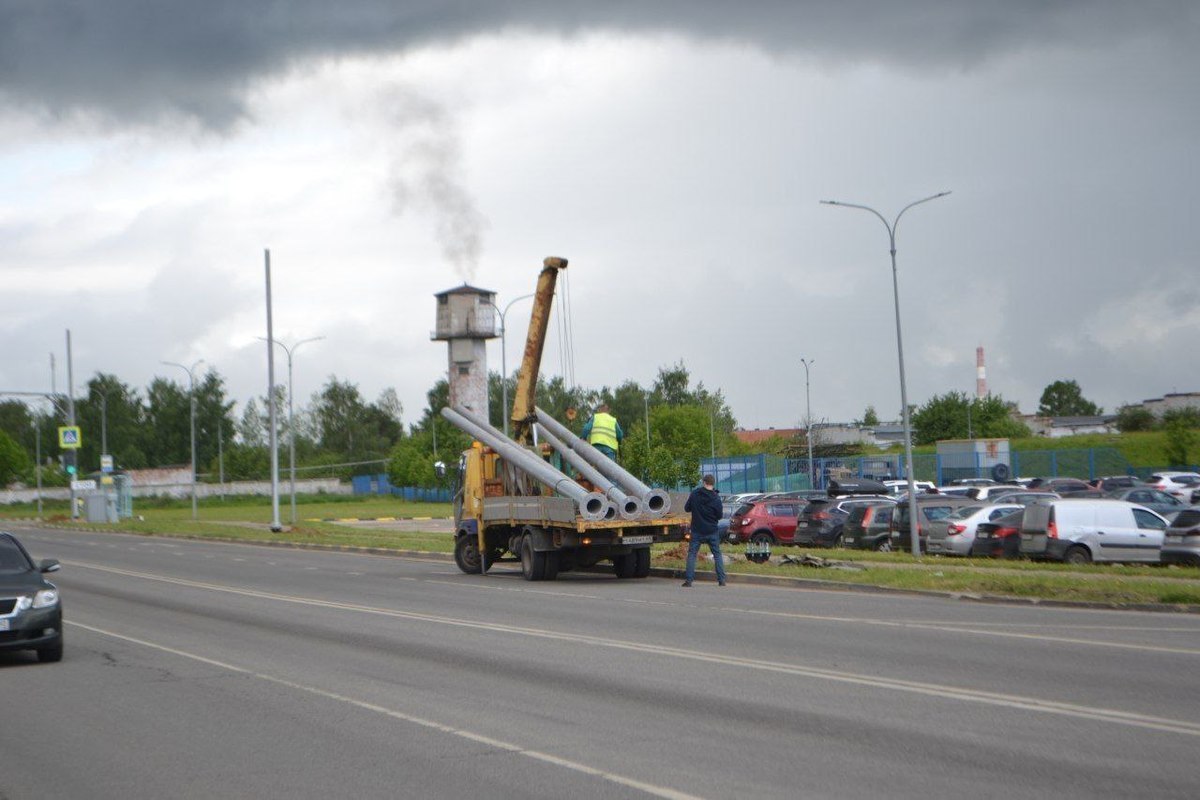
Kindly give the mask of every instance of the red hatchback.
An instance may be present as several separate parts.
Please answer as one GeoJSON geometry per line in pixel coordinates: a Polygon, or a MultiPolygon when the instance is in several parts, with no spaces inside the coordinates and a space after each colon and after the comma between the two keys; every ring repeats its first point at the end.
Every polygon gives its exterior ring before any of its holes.
{"type": "Polygon", "coordinates": [[[728,537],[730,541],[741,542],[752,542],[756,544],[793,544],[799,515],[806,502],[801,502],[794,499],[781,498],[749,502],[737,509],[731,518],[728,537]]]}

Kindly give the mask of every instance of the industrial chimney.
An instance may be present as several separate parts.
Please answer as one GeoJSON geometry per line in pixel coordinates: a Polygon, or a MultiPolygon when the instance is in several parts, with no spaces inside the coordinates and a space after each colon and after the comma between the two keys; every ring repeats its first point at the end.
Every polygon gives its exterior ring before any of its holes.
{"type": "Polygon", "coordinates": [[[986,398],[988,393],[987,384],[985,363],[984,348],[980,345],[976,350],[977,368],[976,393],[978,399],[982,399],[986,398]]]}
{"type": "Polygon", "coordinates": [[[464,284],[459,287],[435,294],[437,301],[436,329],[431,335],[431,340],[448,342],[448,371],[449,403],[451,407],[461,405],[485,419],[489,417],[488,392],[488,376],[486,358],[486,340],[497,338],[496,325],[495,293],[464,284]]]}

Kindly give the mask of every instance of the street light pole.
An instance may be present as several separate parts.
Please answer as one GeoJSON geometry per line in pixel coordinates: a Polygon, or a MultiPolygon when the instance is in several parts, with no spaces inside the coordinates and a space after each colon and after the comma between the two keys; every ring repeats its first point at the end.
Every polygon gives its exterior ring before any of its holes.
{"type": "Polygon", "coordinates": [[[901,217],[908,209],[920,204],[949,195],[951,191],[945,191],[907,204],[896,216],[893,222],[889,224],[882,214],[868,206],[829,200],[820,201],[825,204],[863,210],[874,214],[886,226],[889,236],[891,263],[892,269],[899,368],[905,448],[907,478],[910,509],[910,530],[911,550],[914,557],[920,558],[919,541],[919,520],[914,477],[910,415],[906,389],[906,380],[903,354],[896,256],[895,232],[901,217]]]}
{"type": "Polygon", "coordinates": [[[650,418],[649,413],[649,392],[643,392],[645,416],[645,422],[648,453],[651,447],[650,418]]]}
{"type": "Polygon", "coordinates": [[[813,469],[812,417],[811,412],[811,405],[809,375],[809,371],[810,365],[815,363],[815,359],[809,359],[801,358],[801,363],[805,366],[806,384],[806,436],[808,448],[808,472],[810,480],[810,488],[816,488],[815,476],[813,469]]]}
{"type": "Polygon", "coordinates": [[[192,517],[193,521],[198,520],[196,479],[197,471],[195,424],[196,410],[196,405],[194,389],[194,370],[201,364],[205,362],[201,359],[195,362],[190,368],[180,363],[165,361],[160,362],[166,365],[176,366],[183,369],[189,376],[190,415],[191,483],[192,517]]]}
{"type": "MultiPolygon", "coordinates": [[[[290,488],[291,522],[293,526],[297,523],[296,488],[295,443],[293,373],[293,354],[302,344],[322,340],[325,336],[317,336],[295,342],[290,348],[283,343],[277,340],[273,343],[283,348],[287,357],[288,381],[288,409],[289,443],[290,488]]],[[[265,337],[257,337],[265,341],[265,337]]]]}
{"type": "Polygon", "coordinates": [[[506,357],[506,315],[509,309],[518,301],[535,297],[534,292],[515,298],[508,302],[503,311],[489,300],[482,300],[484,304],[491,306],[500,315],[500,329],[502,356],[502,380],[503,432],[507,438],[509,431],[509,422],[506,357]]]}

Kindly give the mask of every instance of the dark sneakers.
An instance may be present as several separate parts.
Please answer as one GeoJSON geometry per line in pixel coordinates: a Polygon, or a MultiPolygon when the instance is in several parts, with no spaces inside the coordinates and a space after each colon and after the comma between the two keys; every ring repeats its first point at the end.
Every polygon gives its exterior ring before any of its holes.
{"type": "Polygon", "coordinates": [[[724,581],[719,581],[718,584],[721,588],[722,587],[726,586],[726,582],[724,581]]]}
{"type": "Polygon", "coordinates": [[[693,582],[690,580],[686,580],[682,583],[682,587],[686,588],[690,588],[693,586],[693,582]]]}

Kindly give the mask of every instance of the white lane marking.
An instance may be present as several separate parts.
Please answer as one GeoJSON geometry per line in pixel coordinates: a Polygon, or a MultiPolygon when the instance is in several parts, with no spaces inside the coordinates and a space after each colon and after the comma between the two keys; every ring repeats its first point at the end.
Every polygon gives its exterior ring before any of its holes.
{"type": "MultiPolygon", "coordinates": [[[[473,585],[472,588],[495,591],[514,592],[542,595],[558,596],[584,599],[601,600],[606,598],[598,596],[548,590],[531,589],[520,587],[516,587],[492,585],[473,585]]],[[[431,580],[427,579],[423,582],[441,585],[462,586],[463,581],[451,581],[431,580]]]]}
{"type": "MultiPolygon", "coordinates": [[[[856,624],[931,630],[953,633],[1036,640],[1059,643],[1186,655],[1200,655],[1200,650],[1137,644],[980,629],[989,625],[1004,626],[1005,623],[930,622],[923,623],[881,619],[810,614],[729,607],[716,608],[719,612],[771,616],[843,624],[856,624]]],[[[584,599],[609,600],[613,598],[563,592],[553,592],[516,587],[487,585],[466,581],[445,581],[426,579],[426,582],[485,590],[547,594],[584,599]]],[[[1196,628],[1144,628],[1140,627],[1114,628],[1106,626],[1087,626],[1099,630],[1121,630],[1198,633],[1196,628]]],[[[630,598],[620,598],[621,602],[695,609],[694,605],[667,601],[658,601],[630,598]]],[[[1063,626],[1046,625],[1050,628],[1063,626]]],[[[1081,627],[1070,625],[1072,629],[1081,627]]]]}
{"type": "Polygon", "coordinates": [[[668,787],[655,785],[540,751],[526,748],[520,745],[427,719],[316,687],[299,683],[163,645],[74,621],[68,619],[67,624],[106,636],[272,683],[288,688],[343,703],[392,718],[541,761],[669,800],[700,800],[697,796],[688,794],[668,787]]]}
{"type": "Polygon", "coordinates": [[[842,672],[806,666],[572,633],[353,604],[221,585],[72,561],[70,565],[158,582],[260,599],[362,613],[448,626],[458,627],[622,650],[852,684],[877,689],[892,689],[943,699],[950,699],[1008,708],[1067,716],[1200,737],[1200,723],[1037,698],[862,674],[842,672]]]}
{"type": "Polygon", "coordinates": [[[1200,655],[1200,650],[1066,637],[1039,634],[977,629],[958,626],[948,626],[938,623],[926,623],[850,617],[839,617],[798,613],[724,607],[717,610],[722,612],[826,622],[859,624],[881,627],[928,630],[952,633],[960,633],[1003,638],[1008,638],[1140,651],[1187,655],[1200,655]]]}

